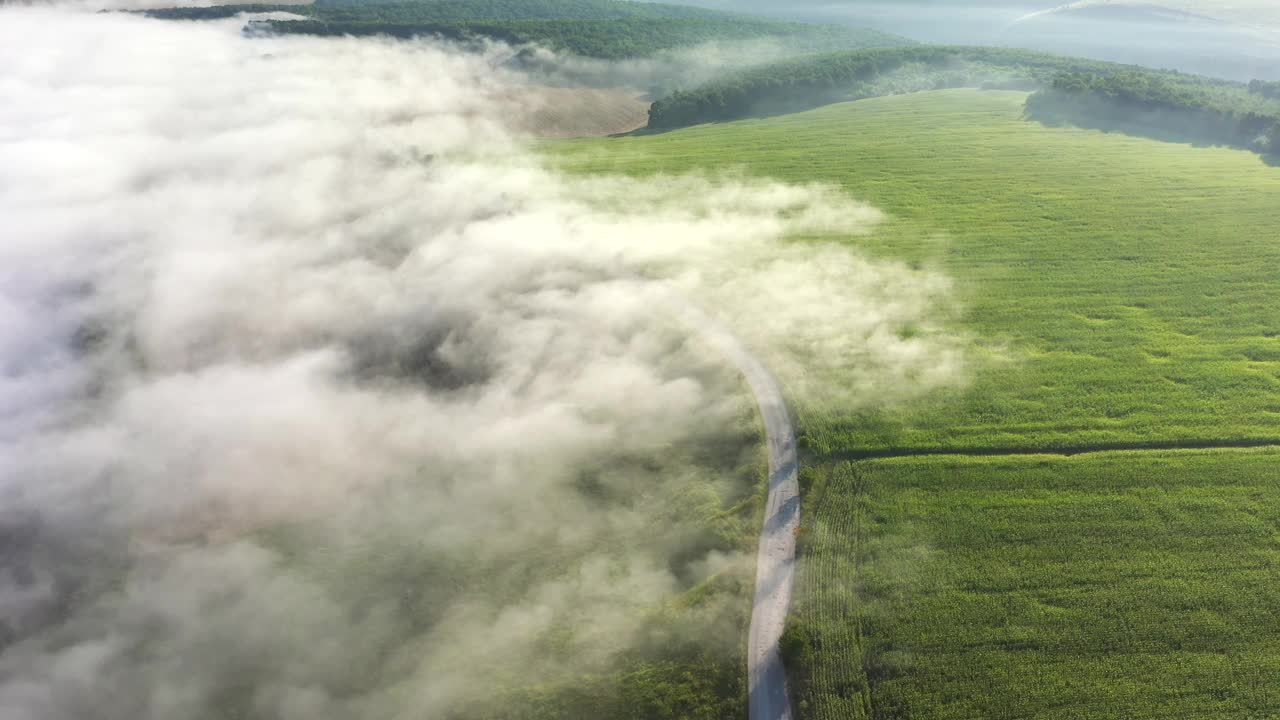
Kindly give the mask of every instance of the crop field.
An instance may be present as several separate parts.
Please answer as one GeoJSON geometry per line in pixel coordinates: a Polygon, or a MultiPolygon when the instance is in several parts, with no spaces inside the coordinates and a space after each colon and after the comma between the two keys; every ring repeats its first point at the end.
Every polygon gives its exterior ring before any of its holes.
{"type": "Polygon", "coordinates": [[[889,227],[857,243],[869,253],[938,268],[956,279],[966,327],[985,348],[986,359],[965,392],[875,415],[844,416],[840,408],[798,408],[808,447],[819,454],[877,450],[1031,448],[1087,448],[1149,444],[1280,442],[1280,172],[1247,151],[1197,147],[1092,131],[1050,128],[1022,120],[1023,92],[951,90],[857,101],[800,114],[606,141],[586,140],[565,144],[565,162],[584,170],[665,173],[732,168],[792,182],[831,182],[891,214],[889,227]]]}
{"type": "Polygon", "coordinates": [[[584,140],[550,146],[561,163],[584,172],[661,173],[735,171],[793,181],[834,183],[892,216],[885,229],[854,241],[863,252],[944,271],[956,281],[957,331],[970,335],[975,349],[968,385],[919,401],[857,412],[815,400],[795,407],[806,451],[799,597],[785,644],[799,713],[805,718],[1263,718],[1280,716],[1280,602],[1274,600],[1280,561],[1280,435],[1280,170],[1249,152],[1040,125],[1023,118],[1024,92],[949,90],[844,103],[807,113],[609,140],[584,140]]]}
{"type": "Polygon", "coordinates": [[[812,674],[797,681],[797,700],[806,718],[1265,718],[1280,712],[1280,599],[1273,590],[1280,581],[1280,497],[1275,486],[1280,450],[1152,451],[1148,452],[1006,458],[896,458],[826,466],[809,472],[800,598],[787,642],[793,664],[812,674]]]}

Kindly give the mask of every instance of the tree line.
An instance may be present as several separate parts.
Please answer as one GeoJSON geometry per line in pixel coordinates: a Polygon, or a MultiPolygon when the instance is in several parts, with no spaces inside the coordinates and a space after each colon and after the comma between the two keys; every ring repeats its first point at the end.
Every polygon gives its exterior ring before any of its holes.
{"type": "Polygon", "coordinates": [[[314,7],[337,20],[356,21],[357,17],[342,17],[341,12],[362,13],[375,12],[385,19],[398,18],[405,21],[426,22],[433,21],[558,19],[565,20],[632,19],[665,19],[750,17],[688,6],[620,0],[432,0],[428,2],[387,2],[383,0],[317,0],[314,7]]]}
{"type": "Polygon", "coordinates": [[[1016,49],[981,47],[908,46],[851,51],[791,60],[740,72],[689,91],[676,92],[655,102],[650,111],[650,128],[662,129],[808,109],[830,103],[898,93],[950,87],[988,87],[1039,90],[1028,99],[1028,114],[1034,118],[1101,126],[1125,119],[1133,125],[1145,124],[1177,137],[1265,150],[1280,149],[1280,83],[1255,82],[1249,85],[1180,73],[1016,49]]]}
{"type": "Polygon", "coordinates": [[[661,51],[718,41],[775,40],[787,48],[845,47],[892,42],[871,31],[799,24],[710,19],[658,19],[474,21],[441,23],[313,20],[275,21],[260,23],[267,30],[284,34],[335,35],[386,35],[399,38],[438,36],[453,39],[488,38],[515,44],[536,44],[555,50],[599,59],[621,59],[645,57],[661,51]]]}
{"type": "Polygon", "coordinates": [[[1280,100],[1280,81],[1271,81],[1253,80],[1249,85],[1250,92],[1272,99],[1280,100]]]}
{"type": "Polygon", "coordinates": [[[518,44],[534,44],[587,57],[614,59],[645,57],[661,51],[719,41],[774,40],[792,52],[817,52],[910,43],[903,38],[862,28],[777,21],[687,7],[611,0],[454,0],[414,3],[384,3],[330,0],[326,3],[307,6],[275,5],[246,5],[160,9],[145,11],[148,16],[172,20],[202,20],[232,17],[239,13],[282,11],[304,16],[306,20],[277,20],[254,22],[253,30],[289,34],[411,37],[434,36],[456,39],[487,38],[518,44]]]}
{"type": "Polygon", "coordinates": [[[801,110],[841,101],[905,91],[980,84],[1029,88],[1067,70],[1118,67],[1107,63],[1014,49],[977,47],[926,46],[920,45],[840,52],[787,61],[743,71],[690,91],[676,93],[655,103],[651,111],[650,127],[671,128],[704,122],[732,120],[755,114],[801,110]]]}
{"type": "Polygon", "coordinates": [[[493,21],[532,20],[665,19],[747,17],[683,6],[630,2],[619,0],[434,0],[430,2],[386,2],[379,0],[320,0],[312,5],[289,5],[263,4],[165,8],[143,11],[148,15],[169,19],[209,19],[229,17],[241,12],[285,11],[338,22],[424,23],[487,20],[493,21]]]}
{"type": "Polygon", "coordinates": [[[1233,146],[1269,153],[1280,151],[1280,104],[1275,97],[1256,92],[1256,86],[1211,84],[1148,71],[1123,71],[1108,75],[1075,72],[1058,75],[1048,87],[1032,95],[1027,102],[1027,114],[1034,119],[1071,123],[1078,126],[1129,131],[1176,140],[1233,146]]]}

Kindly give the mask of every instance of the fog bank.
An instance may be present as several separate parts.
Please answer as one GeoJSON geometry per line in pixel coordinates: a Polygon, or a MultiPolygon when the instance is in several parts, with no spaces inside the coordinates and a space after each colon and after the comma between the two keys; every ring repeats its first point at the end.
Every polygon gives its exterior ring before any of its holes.
{"type": "Polygon", "coordinates": [[[843,0],[832,2],[769,3],[762,0],[692,0],[686,4],[723,10],[738,10],[782,18],[861,25],[931,43],[994,45],[1035,49],[1245,81],[1252,79],[1280,79],[1280,6],[1270,0],[1242,0],[1222,3],[1216,0],[1084,0],[1076,3],[1053,0],[843,0]]]}
{"type": "MultiPolygon", "coordinates": [[[[449,717],[505,688],[599,670],[626,648],[668,642],[652,635],[648,613],[717,572],[742,572],[729,542],[707,530],[707,518],[751,493],[758,457],[750,405],[734,372],[662,307],[675,295],[703,305],[763,353],[798,395],[821,391],[873,406],[957,382],[964,376],[963,342],[947,330],[950,289],[945,277],[863,258],[842,245],[787,242],[796,233],[845,239],[875,230],[881,214],[828,188],[789,186],[737,177],[579,178],[556,173],[526,151],[517,120],[545,101],[493,54],[462,54],[428,43],[294,37],[244,39],[239,22],[167,23],[136,17],[6,6],[0,15],[0,201],[0,553],[0,715],[7,719],[449,717]],[[805,382],[837,376],[848,380],[834,389],[805,382]]],[[[692,609],[689,636],[732,658],[741,638],[722,607],[692,609]]]]}

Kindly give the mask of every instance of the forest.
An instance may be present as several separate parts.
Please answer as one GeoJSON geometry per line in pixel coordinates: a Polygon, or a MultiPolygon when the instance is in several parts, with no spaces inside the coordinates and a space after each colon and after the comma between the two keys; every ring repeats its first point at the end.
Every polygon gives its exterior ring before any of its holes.
{"type": "Polygon", "coordinates": [[[145,11],[148,15],[170,19],[205,19],[230,17],[241,12],[257,12],[281,10],[337,22],[423,23],[487,20],[498,21],[545,19],[572,20],[627,19],[675,19],[735,17],[755,21],[759,19],[683,6],[603,0],[441,0],[431,2],[362,2],[358,0],[321,0],[311,5],[282,5],[264,4],[169,8],[145,11]]]}
{"type": "Polygon", "coordinates": [[[1269,98],[1280,100],[1280,81],[1271,81],[1253,80],[1249,85],[1250,92],[1269,98]]]}
{"type": "Polygon", "coordinates": [[[744,71],[689,91],[677,92],[656,102],[651,110],[650,128],[664,129],[807,109],[834,102],[924,90],[969,86],[1039,90],[1028,103],[1029,115],[1048,119],[1052,107],[1058,120],[1067,120],[1064,113],[1074,116],[1107,116],[1139,109],[1178,115],[1168,125],[1218,142],[1255,147],[1265,146],[1268,136],[1274,137],[1280,106],[1274,99],[1272,84],[1255,82],[1252,86],[1179,73],[1014,49],[978,47],[910,46],[859,50],[792,60],[744,71]]]}
{"type": "Polygon", "coordinates": [[[330,36],[339,35],[385,35],[393,37],[437,36],[452,39],[488,38],[515,44],[538,44],[554,50],[595,58],[614,59],[645,57],[660,51],[718,41],[773,40],[800,54],[909,44],[907,39],[863,28],[775,21],[681,6],[601,0],[534,0],[528,3],[511,0],[452,1],[424,3],[362,3],[345,1],[303,6],[277,5],[244,5],[146,10],[150,17],[172,20],[222,19],[242,13],[281,11],[306,16],[305,20],[253,21],[254,31],[330,36]]]}
{"type": "Polygon", "coordinates": [[[664,129],[711,121],[731,120],[757,114],[769,114],[801,110],[835,102],[909,91],[989,84],[1033,87],[1038,83],[1048,83],[1055,74],[1074,69],[1103,71],[1121,66],[1030,51],[980,47],[913,46],[844,52],[786,61],[741,72],[690,91],[677,93],[654,104],[650,126],[664,129]]]}
{"type": "Polygon", "coordinates": [[[775,40],[796,50],[815,48],[825,50],[886,44],[892,40],[871,31],[799,24],[710,19],[607,19],[603,20],[539,20],[415,23],[404,22],[311,20],[299,21],[268,21],[262,24],[273,32],[318,35],[386,35],[394,37],[439,36],[452,39],[489,38],[515,44],[537,44],[559,51],[600,59],[621,59],[645,57],[660,51],[718,41],[775,40]]]}
{"type": "Polygon", "coordinates": [[[1247,93],[1240,88],[1179,81],[1158,73],[1130,70],[1108,75],[1089,73],[1065,73],[1054,78],[1050,86],[1032,95],[1027,102],[1027,113],[1030,118],[1049,122],[1159,136],[1163,139],[1239,147],[1269,153],[1280,149],[1280,104],[1275,96],[1261,92],[1247,93]]]}
{"type": "MultiPolygon", "coordinates": [[[[369,11],[377,12],[384,18],[397,17],[419,21],[433,20],[440,21],[481,19],[498,20],[546,19],[581,20],[612,19],[661,19],[724,18],[731,14],[683,5],[635,2],[619,0],[433,0],[429,2],[386,2],[382,0],[319,0],[312,6],[325,12],[339,12],[345,9],[354,13],[369,11]]],[[[760,20],[759,18],[745,15],[731,15],[740,19],[760,20]]],[[[333,19],[345,19],[336,15],[333,19]]]]}

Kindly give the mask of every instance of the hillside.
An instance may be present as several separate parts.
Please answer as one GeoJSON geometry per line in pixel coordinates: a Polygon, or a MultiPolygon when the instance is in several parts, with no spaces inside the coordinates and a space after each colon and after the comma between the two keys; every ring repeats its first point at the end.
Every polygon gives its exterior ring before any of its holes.
{"type": "Polygon", "coordinates": [[[985,348],[968,389],[902,405],[856,411],[818,399],[797,407],[805,447],[799,596],[786,643],[798,712],[805,718],[1265,718],[1280,712],[1280,632],[1270,620],[1280,610],[1270,589],[1280,578],[1280,507],[1273,481],[1280,423],[1280,248],[1274,241],[1280,173],[1253,154],[1025,122],[1023,92],[950,90],[862,100],[804,113],[609,141],[577,141],[564,148],[564,163],[582,172],[672,173],[738,168],[752,175],[832,184],[891,213],[891,227],[857,243],[865,252],[937,269],[957,280],[966,330],[985,348]]]}
{"type": "MultiPolygon", "coordinates": [[[[137,0],[10,5],[0,0],[0,212],[13,239],[2,243],[0,429],[0,720],[1113,720],[1280,720],[1280,79],[1259,71],[1236,80],[1094,59],[1117,49],[1188,62],[1211,45],[1203,31],[1243,26],[1202,9],[1213,0],[878,0],[802,0],[778,14],[858,8],[935,28],[972,11],[965,33],[1000,15],[1007,35],[1095,48],[1095,58],[995,45],[928,45],[875,30],[628,0],[343,0],[142,10],[137,0]]],[[[1217,72],[1255,49],[1225,33],[1203,59],[1217,72]]],[[[765,7],[765,0],[703,0],[727,8],[765,7]]]]}
{"type": "Polygon", "coordinates": [[[643,127],[646,121],[649,104],[635,94],[623,91],[583,88],[534,87],[513,100],[520,110],[516,129],[540,137],[578,137],[624,133],[643,127]]]}
{"type": "Polygon", "coordinates": [[[710,42],[772,40],[795,53],[908,44],[908,40],[876,31],[852,27],[786,22],[680,6],[610,0],[487,0],[479,3],[444,0],[436,2],[384,3],[328,2],[311,6],[231,5],[196,8],[176,8],[146,11],[151,17],[174,20],[200,20],[232,17],[244,13],[287,11],[308,17],[304,20],[266,20],[253,24],[258,31],[319,35],[387,35],[397,37],[440,36],[452,39],[488,38],[516,44],[537,44],[587,57],[613,59],[646,57],[660,51],[694,46],[710,42]]]}
{"type": "Polygon", "coordinates": [[[656,101],[651,110],[650,128],[663,129],[808,109],[835,102],[943,88],[976,87],[1042,89],[1028,104],[1029,116],[1049,122],[1122,129],[1140,134],[1157,133],[1191,141],[1244,147],[1268,153],[1280,147],[1280,105],[1263,82],[1247,84],[1023,50],[979,47],[914,46],[851,51],[789,60],[747,69],[715,80],[699,88],[677,92],[656,101]]]}
{"type": "Polygon", "coordinates": [[[1258,372],[1276,357],[1280,321],[1270,297],[1280,278],[1272,230],[1280,208],[1270,201],[1280,189],[1280,172],[1262,163],[1256,154],[1026,122],[1023,116],[1026,92],[950,90],[871,99],[791,115],[612,140],[571,142],[567,148],[585,153],[577,168],[655,174],[731,165],[783,180],[832,182],[896,216],[899,235],[879,234],[872,252],[937,264],[982,293],[965,301],[978,334],[1033,345],[1016,376],[1001,372],[979,378],[978,390],[962,404],[943,404],[903,425],[854,417],[807,427],[806,440],[814,451],[827,455],[848,448],[1063,447],[1191,440],[1246,441],[1278,438],[1271,377],[1258,372]],[[944,245],[921,240],[943,234],[944,245]],[[609,150],[598,160],[586,155],[609,150]]]}
{"type": "Polygon", "coordinates": [[[922,46],[859,50],[792,59],[748,69],[715,80],[703,86],[669,96],[654,104],[650,126],[659,129],[685,126],[705,122],[738,119],[755,115],[791,112],[849,100],[945,87],[996,83],[1032,86],[1045,83],[1058,73],[1070,71],[1111,72],[1120,68],[1106,63],[1019,50],[979,47],[922,46]]]}
{"type": "MultiPolygon", "coordinates": [[[[430,0],[419,2],[400,0],[363,2],[359,0],[320,0],[301,11],[336,21],[358,21],[376,17],[387,21],[426,22],[543,20],[662,19],[721,19],[744,16],[679,5],[608,0],[430,0]]],[[[152,16],[191,19],[223,17],[240,12],[256,12],[263,4],[236,5],[229,4],[204,7],[182,7],[149,11],[152,16]]]]}

